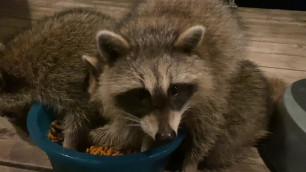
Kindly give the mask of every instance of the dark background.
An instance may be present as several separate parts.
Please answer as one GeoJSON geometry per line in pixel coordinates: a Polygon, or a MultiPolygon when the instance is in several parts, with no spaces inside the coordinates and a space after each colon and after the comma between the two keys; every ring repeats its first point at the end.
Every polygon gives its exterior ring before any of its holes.
{"type": "Polygon", "coordinates": [[[248,7],[261,8],[278,9],[297,10],[306,11],[306,0],[235,0],[235,3],[240,7],[248,7]]]}

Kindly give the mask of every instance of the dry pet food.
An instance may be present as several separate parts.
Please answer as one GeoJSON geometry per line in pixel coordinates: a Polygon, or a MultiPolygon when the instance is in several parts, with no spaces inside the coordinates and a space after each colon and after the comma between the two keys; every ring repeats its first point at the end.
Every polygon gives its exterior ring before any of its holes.
{"type": "MultiPolygon", "coordinates": [[[[114,156],[128,154],[134,153],[133,151],[129,150],[125,151],[121,151],[115,150],[113,148],[105,146],[92,146],[86,149],[86,153],[88,153],[93,155],[97,155],[114,156]]],[[[56,143],[62,145],[64,139],[61,131],[60,122],[56,120],[51,123],[49,132],[48,133],[48,137],[51,141],[56,143]]]]}

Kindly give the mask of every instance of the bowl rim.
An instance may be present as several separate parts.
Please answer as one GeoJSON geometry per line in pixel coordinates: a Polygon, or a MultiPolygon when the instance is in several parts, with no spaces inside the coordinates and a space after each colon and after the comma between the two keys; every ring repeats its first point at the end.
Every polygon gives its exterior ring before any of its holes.
{"type": "Polygon", "coordinates": [[[68,159],[71,161],[75,161],[93,164],[115,164],[120,162],[120,164],[131,163],[140,163],[148,160],[152,161],[163,158],[171,154],[174,150],[178,148],[185,136],[184,134],[179,134],[171,143],[159,146],[146,151],[127,155],[111,156],[92,155],[87,153],[79,152],[65,148],[55,143],[48,139],[47,134],[43,132],[39,126],[38,122],[39,116],[38,114],[42,113],[46,115],[45,118],[52,116],[50,110],[47,106],[42,104],[36,101],[32,106],[28,114],[27,121],[27,127],[31,138],[34,142],[36,144],[49,155],[56,155],[61,157],[67,160],[68,159]]]}

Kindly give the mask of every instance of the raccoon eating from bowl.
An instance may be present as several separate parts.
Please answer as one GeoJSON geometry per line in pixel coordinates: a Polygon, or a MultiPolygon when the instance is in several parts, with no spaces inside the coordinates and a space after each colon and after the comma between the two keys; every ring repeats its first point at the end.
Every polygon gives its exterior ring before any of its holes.
{"type": "Polygon", "coordinates": [[[198,169],[199,164],[207,169],[223,168],[233,163],[236,157],[243,149],[254,145],[260,139],[265,136],[269,117],[273,108],[272,94],[282,94],[272,91],[272,86],[256,65],[245,59],[243,35],[236,21],[229,10],[216,0],[148,0],[140,3],[127,17],[122,20],[121,26],[113,31],[105,30],[99,31],[96,37],[99,52],[99,56],[84,55],[82,59],[91,65],[89,91],[91,95],[91,101],[99,106],[101,115],[109,120],[109,123],[90,132],[91,141],[96,145],[110,145],[118,149],[136,147],[141,147],[144,151],[154,143],[165,144],[177,137],[179,126],[187,130],[187,136],[180,148],[184,158],[183,165],[184,171],[192,172],[198,169]]]}
{"type": "Polygon", "coordinates": [[[82,62],[81,58],[82,54],[95,54],[96,50],[95,36],[98,31],[102,29],[110,29],[115,25],[116,20],[95,10],[86,8],[74,8],[65,10],[44,18],[35,23],[31,28],[17,35],[4,46],[0,52],[0,115],[8,117],[10,121],[18,127],[25,127],[27,114],[34,101],[38,101],[54,109],[54,113],[56,117],[63,120],[64,138],[64,147],[76,150],[85,143],[89,130],[97,120],[95,116],[96,113],[89,103],[89,95],[87,92],[88,71],[86,63],[82,62]]]}

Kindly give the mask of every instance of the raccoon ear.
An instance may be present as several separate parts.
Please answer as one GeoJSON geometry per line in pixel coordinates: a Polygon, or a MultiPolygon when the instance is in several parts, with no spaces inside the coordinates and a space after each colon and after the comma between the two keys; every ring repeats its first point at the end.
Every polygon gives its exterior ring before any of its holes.
{"type": "Polygon", "coordinates": [[[0,42],[0,52],[2,52],[7,48],[4,46],[5,45],[0,42]]]}
{"type": "Polygon", "coordinates": [[[82,60],[86,65],[88,69],[89,75],[86,76],[83,87],[84,91],[87,90],[88,94],[89,92],[91,96],[94,92],[95,91],[98,80],[99,74],[100,74],[102,70],[101,63],[98,62],[98,58],[96,57],[89,56],[87,55],[83,55],[82,58],[82,60]]]}
{"type": "Polygon", "coordinates": [[[198,25],[197,25],[188,29],[179,35],[179,36],[174,44],[174,47],[184,51],[184,52],[189,53],[193,51],[199,44],[201,44],[205,31],[206,30],[205,27],[198,25]]]}
{"type": "Polygon", "coordinates": [[[96,57],[92,57],[87,55],[83,55],[82,57],[82,61],[85,63],[88,68],[89,71],[92,75],[97,76],[99,73],[98,63],[98,59],[96,57]]]}
{"type": "Polygon", "coordinates": [[[118,58],[127,53],[129,49],[129,45],[127,41],[121,36],[113,32],[106,30],[101,30],[103,31],[99,31],[96,37],[98,46],[101,56],[105,58],[107,62],[111,63],[115,62],[118,58]]]}

